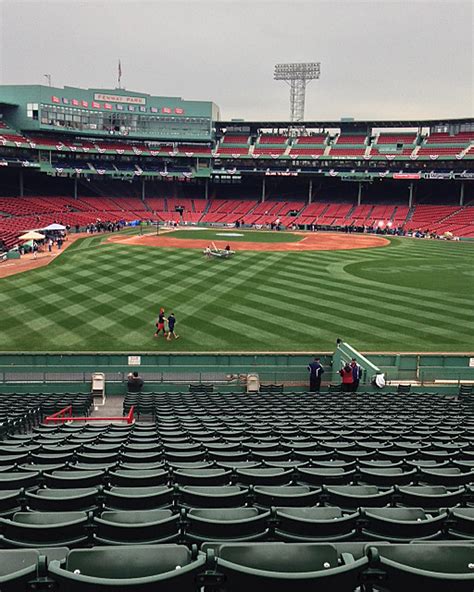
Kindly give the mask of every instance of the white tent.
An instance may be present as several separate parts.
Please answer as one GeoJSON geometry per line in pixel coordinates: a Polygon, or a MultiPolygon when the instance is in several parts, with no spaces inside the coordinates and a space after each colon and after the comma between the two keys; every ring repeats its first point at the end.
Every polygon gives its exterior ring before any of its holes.
{"type": "Polygon", "coordinates": [[[43,230],[48,231],[65,230],[66,228],[66,227],[60,224],[54,223],[42,229],[43,230]]]}
{"type": "Polygon", "coordinates": [[[46,237],[42,234],[36,231],[29,231],[18,238],[21,240],[29,241],[32,240],[41,240],[45,238],[46,237]]]}

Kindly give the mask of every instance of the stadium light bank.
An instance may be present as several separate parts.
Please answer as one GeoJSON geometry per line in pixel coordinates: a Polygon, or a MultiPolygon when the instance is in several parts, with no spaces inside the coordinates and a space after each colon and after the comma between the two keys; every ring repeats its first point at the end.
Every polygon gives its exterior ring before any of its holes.
{"type": "Polygon", "coordinates": [[[304,117],[306,86],[311,80],[320,79],[321,62],[313,62],[311,63],[292,63],[276,64],[274,71],[274,80],[282,80],[288,83],[290,87],[290,121],[303,121],[304,117]]]}

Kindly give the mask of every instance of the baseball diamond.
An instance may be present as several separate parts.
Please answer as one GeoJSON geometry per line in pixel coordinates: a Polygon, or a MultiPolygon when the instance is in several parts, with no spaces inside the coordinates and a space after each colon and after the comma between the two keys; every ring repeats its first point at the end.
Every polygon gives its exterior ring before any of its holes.
{"type": "MultiPolygon", "coordinates": [[[[1,279],[0,305],[3,312],[1,348],[5,351],[126,351],[132,349],[148,351],[310,351],[317,344],[322,350],[331,348],[337,334],[364,351],[391,350],[396,342],[399,351],[466,351],[472,348],[474,321],[472,306],[472,243],[420,240],[405,238],[384,238],[386,246],[374,248],[292,252],[275,250],[275,243],[254,243],[260,248],[265,245],[267,251],[242,250],[235,241],[236,257],[226,261],[209,261],[200,254],[198,234],[213,241],[215,230],[186,233],[191,237],[183,246],[197,243],[195,248],[156,247],[145,245],[157,237],[125,234],[115,235],[113,243],[103,235],[78,240],[46,267],[1,279]],[[160,306],[175,312],[182,338],[176,342],[153,340],[154,319],[160,306]]],[[[288,246],[305,244],[301,242],[282,243],[288,246]]],[[[334,237],[342,241],[347,237],[341,233],[334,237]]],[[[350,237],[354,243],[367,237],[350,237]]],[[[320,239],[331,236],[319,232],[320,239]]]]}

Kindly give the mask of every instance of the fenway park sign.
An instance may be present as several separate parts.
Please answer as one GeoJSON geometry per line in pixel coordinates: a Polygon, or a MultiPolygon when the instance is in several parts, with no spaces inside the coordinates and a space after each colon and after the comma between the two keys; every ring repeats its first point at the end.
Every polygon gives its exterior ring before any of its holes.
{"type": "Polygon", "coordinates": [[[146,99],[142,97],[130,96],[118,95],[99,93],[94,93],[94,101],[103,101],[117,103],[137,105],[146,105],[146,99]]]}

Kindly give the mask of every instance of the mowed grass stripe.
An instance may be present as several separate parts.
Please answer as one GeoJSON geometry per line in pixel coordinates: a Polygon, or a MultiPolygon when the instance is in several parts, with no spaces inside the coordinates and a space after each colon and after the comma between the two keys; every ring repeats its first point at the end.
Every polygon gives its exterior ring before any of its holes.
{"type": "Polygon", "coordinates": [[[1,335],[5,349],[98,350],[153,350],[160,351],[213,350],[305,350],[332,349],[336,335],[341,335],[361,349],[466,350],[470,347],[474,317],[466,283],[461,297],[452,282],[466,278],[464,271],[470,268],[474,250],[471,245],[450,245],[446,243],[394,240],[390,246],[382,249],[332,252],[274,253],[241,252],[230,261],[208,261],[195,251],[98,244],[104,237],[90,237],[88,248],[67,250],[48,267],[0,281],[0,305],[4,311],[1,335]],[[154,322],[160,305],[176,309],[180,341],[153,340],[154,322]],[[443,287],[430,280],[429,268],[453,269],[443,287]],[[374,279],[356,275],[379,267],[388,271],[374,279]],[[389,266],[395,266],[405,286],[395,284],[389,266]],[[416,273],[418,267],[424,270],[419,280],[416,273]],[[404,273],[405,265],[412,275],[404,273]]]}
{"type": "MultiPolygon", "coordinates": [[[[387,309],[398,314],[400,319],[414,313],[420,305],[420,299],[416,296],[410,296],[410,291],[406,290],[402,304],[399,298],[386,293],[369,289],[362,291],[351,283],[340,284],[340,282],[331,281],[326,277],[322,276],[306,281],[306,285],[295,289],[296,283],[300,275],[292,272],[273,277],[269,282],[272,287],[285,286],[294,290],[299,294],[312,292],[339,302],[341,304],[347,303],[349,297],[351,303],[359,303],[365,306],[370,302],[371,309],[383,312],[387,309]]],[[[446,322],[454,325],[458,331],[469,333],[470,329],[474,329],[474,322],[473,315],[466,309],[463,314],[457,306],[447,305],[445,301],[437,303],[428,304],[424,298],[423,303],[425,309],[421,313],[423,318],[430,319],[439,324],[446,322]],[[433,311],[426,310],[427,306],[433,306],[433,311]]]]}
{"type": "MultiPolygon", "coordinates": [[[[400,317],[395,317],[389,309],[386,311],[376,312],[370,300],[359,297],[348,301],[332,293],[333,305],[329,305],[327,301],[314,302],[315,314],[326,322],[330,322],[331,318],[338,319],[340,324],[343,317],[346,323],[359,332],[359,334],[364,333],[368,325],[373,324],[374,320],[379,321],[378,327],[383,327],[388,330],[398,331],[403,326],[407,332],[417,329],[433,337],[440,336],[447,340],[451,338],[452,330],[447,331],[440,327],[428,325],[413,318],[409,320],[400,317]],[[370,317],[365,319],[361,313],[370,306],[371,308],[370,317]],[[360,307],[354,306],[355,301],[361,303],[360,307]]],[[[293,309],[301,317],[312,303],[300,295],[281,288],[279,283],[275,281],[273,285],[272,294],[279,295],[279,302],[291,300],[293,309]]],[[[268,300],[263,294],[259,294],[259,298],[269,304],[268,300]]]]}
{"type": "MultiPolygon", "coordinates": [[[[420,303],[420,298],[419,294],[408,288],[404,288],[401,294],[393,294],[384,284],[381,292],[382,283],[376,282],[371,282],[363,283],[363,290],[360,289],[361,283],[357,277],[348,275],[348,279],[343,281],[337,279],[323,271],[318,273],[313,274],[312,278],[307,280],[307,284],[312,280],[318,289],[327,288],[333,288],[337,291],[344,290],[350,290],[353,295],[363,292],[366,296],[371,296],[376,300],[382,297],[386,302],[399,303],[403,302],[409,306],[416,306],[420,303]]],[[[426,290],[423,296],[423,307],[433,307],[435,315],[439,312],[440,307],[444,308],[448,306],[454,314],[459,316],[461,320],[472,318],[470,307],[459,308],[459,303],[453,303],[448,300],[445,294],[437,294],[430,290],[426,290]]],[[[289,275],[300,278],[302,273],[308,272],[310,268],[295,264],[292,269],[289,275]]]]}

